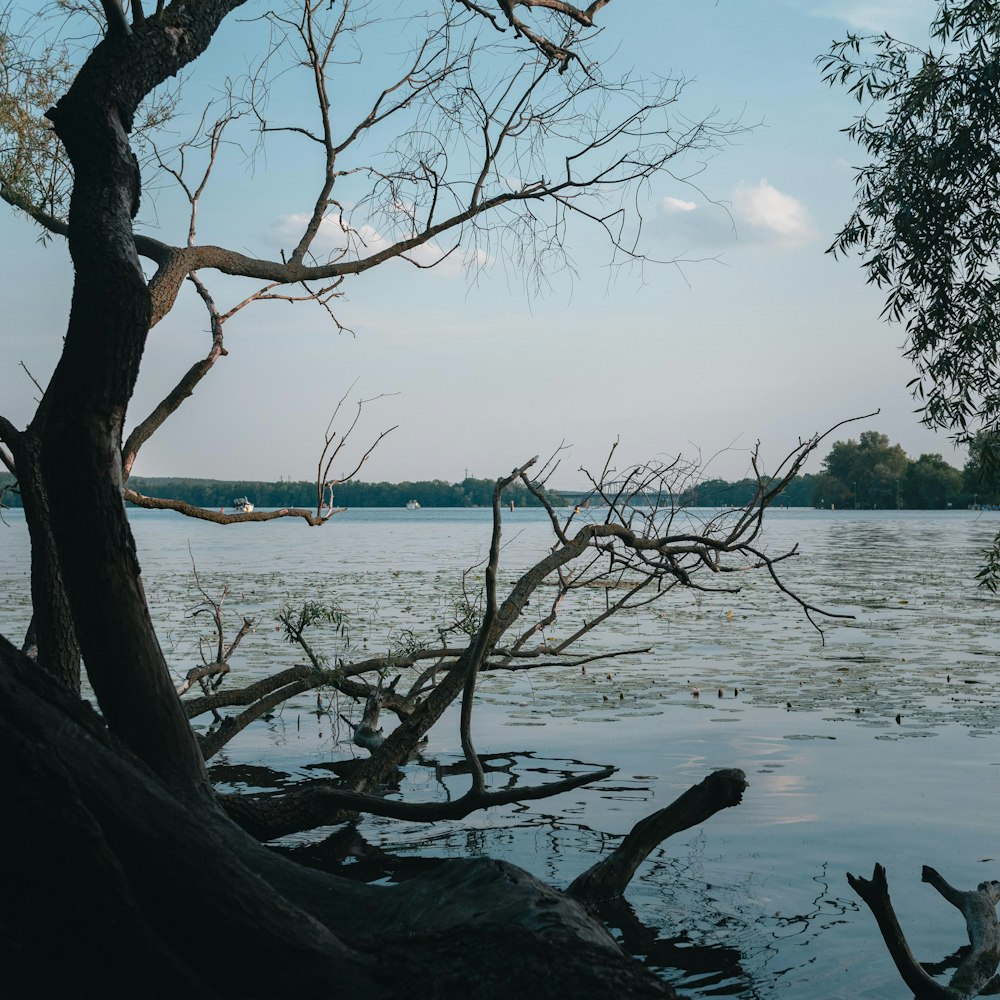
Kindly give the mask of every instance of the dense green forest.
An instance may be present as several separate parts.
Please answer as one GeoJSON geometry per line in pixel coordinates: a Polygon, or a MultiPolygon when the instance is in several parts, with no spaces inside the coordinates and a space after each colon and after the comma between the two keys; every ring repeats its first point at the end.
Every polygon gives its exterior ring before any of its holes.
{"type": "MultiPolygon", "coordinates": [[[[1000,503],[1000,435],[979,434],[970,446],[969,458],[962,471],[946,463],[939,454],[925,454],[911,460],[900,445],[891,445],[886,435],[867,430],[856,440],[834,442],[818,473],[796,477],[778,498],[778,507],[835,507],[841,509],[939,509],[965,507],[974,504],[994,505],[1000,503]]],[[[128,485],[143,494],[182,500],[201,507],[231,509],[236,497],[247,496],[257,507],[316,507],[316,485],[310,482],[238,480],[230,481],[184,478],[147,478],[132,476],[128,485]]],[[[390,483],[349,482],[337,486],[334,501],[338,507],[402,507],[413,498],[426,507],[470,507],[490,505],[494,480],[467,478],[452,485],[442,480],[390,483]]],[[[750,502],[758,485],[752,478],[733,482],[710,478],[676,496],[676,503],[692,506],[740,506],[750,502]]],[[[538,506],[538,502],[524,487],[511,487],[505,496],[517,506],[538,506]]],[[[6,488],[4,503],[11,507],[21,506],[10,476],[0,476],[0,489],[6,488]]],[[[578,500],[580,493],[551,494],[556,504],[578,500]]]]}
{"type": "MultiPolygon", "coordinates": [[[[956,509],[976,504],[993,505],[1000,503],[1000,464],[995,456],[1000,456],[1000,435],[979,434],[970,445],[969,457],[962,471],[950,465],[938,454],[922,454],[917,459],[910,458],[900,444],[891,444],[887,435],[874,431],[860,433],[859,440],[836,441],[822,462],[820,473],[798,476],[780,496],[778,506],[800,507],[805,506],[846,509],[956,509]]],[[[691,492],[690,500],[704,506],[735,505],[748,502],[756,485],[750,479],[735,483],[715,480],[704,482],[691,492]]]]}

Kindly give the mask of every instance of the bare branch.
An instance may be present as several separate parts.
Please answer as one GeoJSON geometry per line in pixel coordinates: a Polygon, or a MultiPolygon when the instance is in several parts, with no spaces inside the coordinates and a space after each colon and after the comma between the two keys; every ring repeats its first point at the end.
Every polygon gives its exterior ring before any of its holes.
{"type": "Polygon", "coordinates": [[[353,479],[384,438],[398,428],[398,424],[381,432],[360,458],[351,471],[339,477],[333,477],[332,470],[333,465],[360,420],[365,405],[380,398],[385,394],[370,398],[357,400],[355,416],[347,429],[339,435],[339,441],[334,444],[338,436],[333,427],[339,411],[357,382],[354,382],[338,402],[328,423],[324,436],[324,445],[317,464],[316,485],[316,514],[321,517],[324,506],[332,512],[335,487],[353,479]]]}
{"type": "Polygon", "coordinates": [[[181,696],[188,692],[195,684],[212,677],[220,677],[231,671],[227,662],[214,662],[190,669],[183,681],[176,686],[176,693],[181,696]]]}
{"type": "Polygon", "coordinates": [[[494,653],[500,659],[486,662],[481,668],[483,672],[506,671],[518,671],[534,669],[540,666],[551,667],[561,667],[565,666],[582,667],[589,663],[644,654],[652,651],[654,646],[628,649],[618,649],[605,653],[586,655],[580,654],[561,659],[558,650],[543,646],[532,650],[523,650],[512,652],[499,649],[494,653]],[[527,663],[522,661],[547,657],[553,658],[543,663],[527,663]]]}
{"type": "Polygon", "coordinates": [[[122,450],[122,474],[123,482],[128,480],[136,458],[141,447],[183,403],[193,392],[218,359],[228,354],[223,344],[223,324],[213,299],[197,275],[193,272],[187,276],[197,290],[205,305],[210,317],[212,340],[211,348],[205,358],[193,364],[171,391],[144,420],[139,423],[130,434],[122,450]]]}
{"type": "Polygon", "coordinates": [[[22,360],[19,365],[38,390],[40,394],[44,395],[44,389],[38,381],[29,370],[22,360]]]}
{"type": "Polygon", "coordinates": [[[206,735],[197,737],[204,760],[208,761],[231,740],[253,722],[260,718],[290,698],[310,688],[302,682],[296,682],[285,688],[279,689],[255,702],[250,708],[236,716],[225,717],[217,728],[206,735]]]}
{"type": "Polygon", "coordinates": [[[486,656],[487,652],[496,642],[493,634],[497,616],[496,579],[500,548],[501,526],[501,500],[504,489],[521,476],[538,460],[536,456],[507,476],[498,480],[494,489],[492,506],[493,514],[493,526],[489,557],[486,569],[486,607],[484,617],[467,661],[461,708],[460,731],[462,746],[473,777],[472,792],[481,792],[484,787],[484,774],[473,745],[471,735],[472,708],[478,671],[486,656]]]}
{"type": "Polygon", "coordinates": [[[122,36],[131,36],[131,28],[127,22],[121,0],[100,0],[100,5],[104,12],[107,24],[107,32],[109,37],[122,36]]]}
{"type": "MultiPolygon", "coordinates": [[[[193,719],[216,708],[253,705],[261,699],[282,688],[289,687],[306,679],[314,672],[311,667],[300,665],[286,669],[243,688],[216,692],[210,695],[184,700],[182,705],[188,719],[193,719]]],[[[299,691],[309,690],[309,686],[302,686],[299,691]]]]}
{"type": "Polygon", "coordinates": [[[178,500],[148,497],[130,488],[126,487],[121,490],[123,499],[140,507],[148,509],[171,510],[199,519],[221,524],[268,521],[286,517],[300,517],[312,526],[318,526],[326,523],[328,516],[319,517],[312,511],[300,508],[283,508],[267,511],[255,511],[244,513],[228,513],[206,509],[178,500]]]}
{"type": "MultiPolygon", "coordinates": [[[[515,7],[541,8],[563,16],[581,28],[593,27],[593,16],[611,0],[596,0],[587,9],[579,8],[563,0],[495,0],[516,37],[524,37],[547,58],[559,66],[561,71],[565,71],[573,61],[583,64],[579,53],[574,46],[575,40],[571,32],[567,31],[561,44],[554,42],[546,35],[530,27],[515,14],[515,7]]],[[[499,20],[495,14],[484,6],[469,0],[454,0],[466,9],[489,20],[497,30],[503,30],[499,20]]]]}
{"type": "MultiPolygon", "coordinates": [[[[13,448],[20,442],[23,433],[14,426],[7,418],[0,415],[0,440],[13,448]]],[[[12,453],[5,448],[0,447],[0,460],[13,476],[17,476],[16,464],[12,453]]]]}

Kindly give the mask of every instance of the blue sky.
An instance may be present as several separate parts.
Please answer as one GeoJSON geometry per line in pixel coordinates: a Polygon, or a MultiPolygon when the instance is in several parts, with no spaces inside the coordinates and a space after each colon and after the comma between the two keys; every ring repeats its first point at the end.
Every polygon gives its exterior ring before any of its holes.
{"type": "MultiPolygon", "coordinates": [[[[881,408],[881,415],[836,436],[881,429],[913,455],[934,451],[961,465],[947,438],[921,428],[905,385],[914,373],[900,355],[902,331],[879,322],[879,295],[865,286],[856,260],[836,261],[823,252],[850,211],[853,164],[860,155],[839,132],[856,111],[850,99],[823,86],[813,58],[848,30],[884,29],[920,41],[936,4],[927,0],[864,3],[811,0],[725,0],[678,3],[616,0],[601,13],[616,65],[688,79],[681,106],[691,118],[712,112],[756,126],[698,168],[697,186],[663,179],[643,192],[646,246],[654,256],[692,262],[611,272],[605,247],[595,231],[571,231],[577,276],[555,275],[546,295],[529,295],[518,276],[495,264],[471,278],[452,262],[429,272],[394,262],[354,280],[335,313],[354,334],[339,333],[317,307],[259,303],[227,324],[228,355],[139,456],[138,475],[311,479],[329,414],[353,381],[363,396],[390,394],[368,406],[354,438],[359,447],[388,425],[400,425],[369,460],[361,478],[394,480],[499,475],[534,454],[571,444],[555,485],[580,483],[579,466],[599,467],[610,444],[619,437],[619,464],[683,454],[704,459],[711,475],[735,479],[747,472],[749,451],[759,439],[765,467],[777,462],[799,439],[848,417],[881,408]]],[[[0,375],[4,414],[23,426],[37,393],[18,362],[44,383],[60,345],[72,279],[63,245],[39,246],[32,226],[10,214],[4,216],[0,302],[7,318],[0,375]]],[[[199,238],[273,256],[312,199],[300,153],[278,142],[253,161],[231,149],[204,197],[199,238]]],[[[208,345],[204,313],[191,295],[153,332],[131,416],[138,419],[208,345]]],[[[251,25],[232,24],[187,84],[192,97],[211,92],[241,61],[251,25]]],[[[146,199],[140,219],[152,234],[183,243],[186,222],[168,191],[146,199]]],[[[237,300],[240,291],[205,278],[222,306],[237,300]]],[[[275,115],[295,96],[290,76],[274,96],[275,115]]],[[[376,70],[367,59],[355,81],[376,70]]]]}

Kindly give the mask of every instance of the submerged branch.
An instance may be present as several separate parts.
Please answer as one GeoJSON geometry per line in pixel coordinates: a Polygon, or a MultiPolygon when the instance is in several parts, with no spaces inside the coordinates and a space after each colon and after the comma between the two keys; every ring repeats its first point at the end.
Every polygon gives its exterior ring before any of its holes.
{"type": "Polygon", "coordinates": [[[275,794],[245,795],[223,795],[219,797],[222,807],[233,820],[258,839],[268,840],[294,832],[342,821],[347,813],[362,813],[418,822],[436,822],[461,819],[476,811],[502,805],[547,798],[611,776],[617,769],[609,766],[594,772],[528,788],[513,788],[495,792],[474,788],[461,797],[449,802],[408,803],[344,789],[328,783],[310,785],[305,788],[275,794]]]}
{"type": "Polygon", "coordinates": [[[718,811],[739,804],[748,785],[744,772],[736,769],[724,769],[712,773],[697,785],[690,788],[671,804],[637,823],[619,846],[607,857],[576,878],[567,889],[567,893],[580,901],[590,903],[622,895],[638,867],[661,842],[674,834],[704,822],[718,811]]]}

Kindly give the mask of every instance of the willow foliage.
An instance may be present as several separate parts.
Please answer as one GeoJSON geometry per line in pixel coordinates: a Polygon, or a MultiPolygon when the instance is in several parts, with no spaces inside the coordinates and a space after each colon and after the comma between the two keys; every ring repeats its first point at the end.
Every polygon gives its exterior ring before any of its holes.
{"type": "Polygon", "coordinates": [[[967,440],[977,427],[1000,425],[1000,26],[1000,4],[981,0],[939,3],[926,48],[883,35],[863,37],[851,34],[818,60],[827,83],[845,86],[865,109],[846,131],[870,157],[856,174],[856,208],[830,248],[835,254],[860,253],[869,281],[885,291],[884,317],[906,325],[906,353],[920,373],[911,384],[921,403],[926,424],[952,430],[959,440],[967,440]]]}

